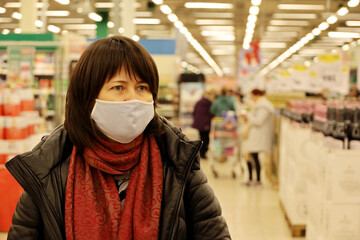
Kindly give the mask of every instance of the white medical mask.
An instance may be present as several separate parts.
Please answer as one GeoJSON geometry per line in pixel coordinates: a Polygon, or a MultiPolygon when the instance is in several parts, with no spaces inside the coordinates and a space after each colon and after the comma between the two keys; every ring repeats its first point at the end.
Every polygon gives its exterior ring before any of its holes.
{"type": "Polygon", "coordinates": [[[91,117],[99,128],[105,135],[111,139],[121,143],[128,143],[132,141],[142,133],[145,129],[154,116],[154,107],[153,102],[145,102],[138,100],[122,101],[124,102],[105,101],[97,99],[91,114],[91,117]]]}

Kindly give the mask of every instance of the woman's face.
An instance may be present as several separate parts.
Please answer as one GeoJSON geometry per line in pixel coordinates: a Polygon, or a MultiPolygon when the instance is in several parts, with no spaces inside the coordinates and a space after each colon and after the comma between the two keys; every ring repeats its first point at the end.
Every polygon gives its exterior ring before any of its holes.
{"type": "Polygon", "coordinates": [[[118,73],[112,78],[104,84],[98,96],[98,100],[111,101],[121,101],[138,100],[146,102],[153,102],[153,96],[150,90],[150,87],[148,83],[142,81],[142,79],[138,79],[138,81],[127,74],[123,68],[119,73],[118,73]]]}

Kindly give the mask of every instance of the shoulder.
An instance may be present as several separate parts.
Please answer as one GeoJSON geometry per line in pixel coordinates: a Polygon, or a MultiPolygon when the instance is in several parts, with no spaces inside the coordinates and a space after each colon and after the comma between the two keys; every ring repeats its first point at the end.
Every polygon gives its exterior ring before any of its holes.
{"type": "Polygon", "coordinates": [[[32,151],[21,154],[17,156],[6,164],[8,168],[10,165],[21,166],[26,166],[31,172],[37,176],[40,180],[47,176],[50,172],[62,162],[66,160],[70,156],[73,146],[73,145],[67,135],[65,128],[61,125],[53,130],[51,134],[43,137],[40,142],[36,145],[32,151]]]}

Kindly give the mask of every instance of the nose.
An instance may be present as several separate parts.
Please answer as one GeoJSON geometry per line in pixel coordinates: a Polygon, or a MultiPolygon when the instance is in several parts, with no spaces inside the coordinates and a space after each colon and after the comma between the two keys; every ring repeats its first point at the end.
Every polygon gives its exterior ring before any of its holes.
{"type": "Polygon", "coordinates": [[[137,98],[136,92],[135,89],[131,88],[129,88],[129,90],[128,88],[124,97],[124,101],[136,100],[137,98]]]}

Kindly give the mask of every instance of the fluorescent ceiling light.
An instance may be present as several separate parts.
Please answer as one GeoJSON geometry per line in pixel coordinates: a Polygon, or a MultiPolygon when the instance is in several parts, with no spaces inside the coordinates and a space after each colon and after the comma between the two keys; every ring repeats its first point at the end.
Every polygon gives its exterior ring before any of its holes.
{"type": "Polygon", "coordinates": [[[57,2],[63,5],[67,5],[71,2],[68,0],[54,0],[57,2]]]}
{"type": "Polygon", "coordinates": [[[348,6],[351,7],[355,7],[359,5],[359,0],[351,0],[348,2],[348,6]]]}
{"type": "MultiPolygon", "coordinates": [[[[69,11],[47,11],[46,14],[46,16],[69,16],[70,12],[69,14],[69,11]]],[[[41,17],[42,13],[40,10],[38,13],[39,17],[40,15],[41,17]]]]}
{"type": "Polygon", "coordinates": [[[309,24],[309,22],[308,21],[304,21],[288,20],[271,20],[270,23],[272,25],[282,25],[287,26],[285,25],[292,26],[308,26],[309,24]]]}
{"type": "Polygon", "coordinates": [[[54,25],[48,25],[47,29],[51,32],[58,33],[59,33],[61,29],[58,27],[54,25]]]}
{"type": "Polygon", "coordinates": [[[35,22],[35,26],[40,28],[41,27],[43,26],[43,22],[39,20],[36,20],[35,22]]]}
{"type": "Polygon", "coordinates": [[[217,36],[221,35],[222,36],[227,35],[234,36],[234,32],[232,31],[201,31],[201,35],[204,36],[217,36]]]}
{"type": "MultiPolygon", "coordinates": [[[[99,3],[95,3],[95,8],[112,8],[114,7],[114,3],[112,2],[97,2],[99,3]]],[[[135,8],[137,8],[141,7],[141,4],[137,2],[135,2],[134,5],[135,8]]],[[[123,7],[123,3],[121,1],[120,6],[121,7],[123,7]]]]}
{"type": "Polygon", "coordinates": [[[296,37],[298,36],[298,32],[266,32],[265,35],[265,37],[277,37],[275,36],[282,37],[296,37]]]}
{"type": "Polygon", "coordinates": [[[248,18],[248,22],[253,22],[254,24],[257,20],[257,16],[255,15],[249,15],[248,18]]]}
{"type": "Polygon", "coordinates": [[[163,0],[152,0],[154,3],[158,5],[163,4],[163,0]]]}
{"type": "Polygon", "coordinates": [[[259,46],[261,47],[259,48],[284,48],[288,45],[286,43],[280,42],[260,42],[259,46]]]}
{"type": "Polygon", "coordinates": [[[23,31],[22,30],[21,28],[15,28],[14,31],[14,33],[19,34],[23,31]]]}
{"type": "Polygon", "coordinates": [[[195,12],[192,14],[196,17],[194,18],[233,18],[234,16],[234,14],[230,12],[195,12]]]}
{"type": "Polygon", "coordinates": [[[133,35],[132,38],[134,41],[139,41],[140,39],[141,38],[137,35],[133,35]]]}
{"type": "Polygon", "coordinates": [[[108,21],[107,24],[108,29],[109,28],[113,28],[115,25],[112,21],[108,21]]]}
{"type": "Polygon", "coordinates": [[[324,5],[300,4],[279,4],[278,7],[278,9],[285,10],[323,10],[325,9],[324,5]]]}
{"type": "Polygon", "coordinates": [[[22,18],[22,14],[21,14],[17,12],[13,12],[11,16],[12,16],[12,18],[20,20],[22,18]]]}
{"type": "Polygon", "coordinates": [[[6,9],[2,7],[0,7],[0,14],[2,14],[6,12],[6,9]]]}
{"type": "Polygon", "coordinates": [[[161,4],[160,9],[165,15],[166,13],[166,15],[171,13],[172,12],[171,8],[167,5],[162,5],[161,4]]]}
{"type": "Polygon", "coordinates": [[[225,35],[221,36],[211,36],[205,37],[211,41],[233,41],[235,40],[235,36],[229,35],[225,35]]]}
{"type": "Polygon", "coordinates": [[[178,21],[178,17],[174,14],[172,14],[174,13],[170,14],[167,16],[169,20],[170,21],[174,23],[174,22],[178,21]]]}
{"type": "Polygon", "coordinates": [[[259,7],[255,6],[251,6],[249,10],[249,13],[252,15],[257,15],[259,12],[259,7]]]}
{"type": "Polygon", "coordinates": [[[329,26],[330,25],[326,22],[322,22],[318,27],[319,29],[323,31],[324,30],[326,30],[329,26]]]}
{"type": "Polygon", "coordinates": [[[331,15],[333,16],[328,17],[326,21],[327,21],[327,23],[331,24],[335,23],[338,19],[335,15],[331,15]]]}
{"type": "Polygon", "coordinates": [[[360,28],[350,27],[338,27],[337,26],[336,31],[341,32],[360,32],[360,28]]]}
{"type": "Polygon", "coordinates": [[[112,2],[98,2],[96,3],[95,4],[95,8],[112,8],[114,7],[114,3],[112,2]]]}
{"type": "Polygon", "coordinates": [[[328,32],[328,36],[332,38],[360,38],[360,33],[348,32],[328,32]]]}
{"type": "Polygon", "coordinates": [[[360,26],[360,21],[346,21],[345,24],[347,26],[353,27],[358,26],[360,26]]]}
{"type": "MultiPolygon", "coordinates": [[[[6,3],[5,3],[4,7],[7,8],[20,8],[21,6],[21,2],[8,2],[6,3]]],[[[36,8],[41,8],[43,7],[43,3],[39,2],[37,3],[36,4],[36,8]]]]}
{"type": "Polygon", "coordinates": [[[273,14],[273,17],[279,19],[316,19],[317,17],[317,15],[312,13],[277,13],[273,14]]]}
{"type": "Polygon", "coordinates": [[[233,21],[231,20],[219,20],[203,19],[197,19],[196,21],[195,19],[195,24],[200,25],[232,25],[233,23],[233,21]]]}
{"type": "Polygon", "coordinates": [[[314,39],[314,34],[310,33],[309,32],[306,36],[307,39],[310,40],[314,39]]]}
{"type": "Polygon", "coordinates": [[[346,15],[349,11],[347,7],[342,7],[337,11],[337,15],[342,16],[346,15]]]}
{"type": "Polygon", "coordinates": [[[97,22],[101,22],[103,18],[98,14],[94,12],[90,12],[88,15],[89,18],[97,22]]]}
{"type": "Polygon", "coordinates": [[[255,6],[257,6],[261,4],[261,0],[251,0],[251,4],[255,6]]]}
{"type": "Polygon", "coordinates": [[[247,22],[246,27],[249,28],[255,28],[255,23],[253,22],[247,22]]]}
{"type": "Polygon", "coordinates": [[[179,29],[179,28],[183,27],[183,23],[180,21],[176,21],[174,24],[175,27],[179,29]]]}
{"type": "Polygon", "coordinates": [[[318,36],[321,32],[322,31],[318,28],[314,28],[312,31],[312,33],[316,36],[318,36]]]}
{"type": "Polygon", "coordinates": [[[213,9],[232,9],[233,7],[233,5],[229,3],[215,3],[197,2],[187,2],[186,4],[185,2],[185,7],[188,8],[196,8],[213,9]]]}
{"type": "Polygon", "coordinates": [[[10,18],[0,18],[0,22],[3,23],[7,23],[12,22],[12,19],[10,18]]]}
{"type": "Polygon", "coordinates": [[[342,48],[345,52],[346,51],[350,49],[350,48],[349,44],[345,44],[347,45],[343,45],[342,48]]]}
{"type": "Polygon", "coordinates": [[[212,50],[212,54],[215,55],[227,55],[234,54],[234,50],[228,50],[221,49],[217,50],[212,50]]]}
{"type": "Polygon", "coordinates": [[[50,23],[83,23],[86,21],[82,18],[49,18],[48,21],[50,23]]]}
{"type": "Polygon", "coordinates": [[[93,30],[97,28],[97,25],[95,24],[67,24],[63,25],[64,30],[65,29],[72,30],[93,30]]]}
{"type": "Polygon", "coordinates": [[[274,26],[268,26],[267,29],[267,31],[295,31],[297,32],[302,30],[302,28],[300,27],[290,27],[274,26]]]}
{"type": "Polygon", "coordinates": [[[215,31],[232,31],[234,30],[234,26],[200,26],[201,31],[202,30],[215,31]]]}
{"type": "Polygon", "coordinates": [[[134,20],[133,18],[133,23],[138,24],[160,24],[161,20],[160,22],[160,19],[152,18],[135,18],[134,20]]]}
{"type": "Polygon", "coordinates": [[[138,17],[152,17],[153,16],[152,12],[146,11],[138,11],[140,12],[136,12],[135,16],[138,17]]]}

